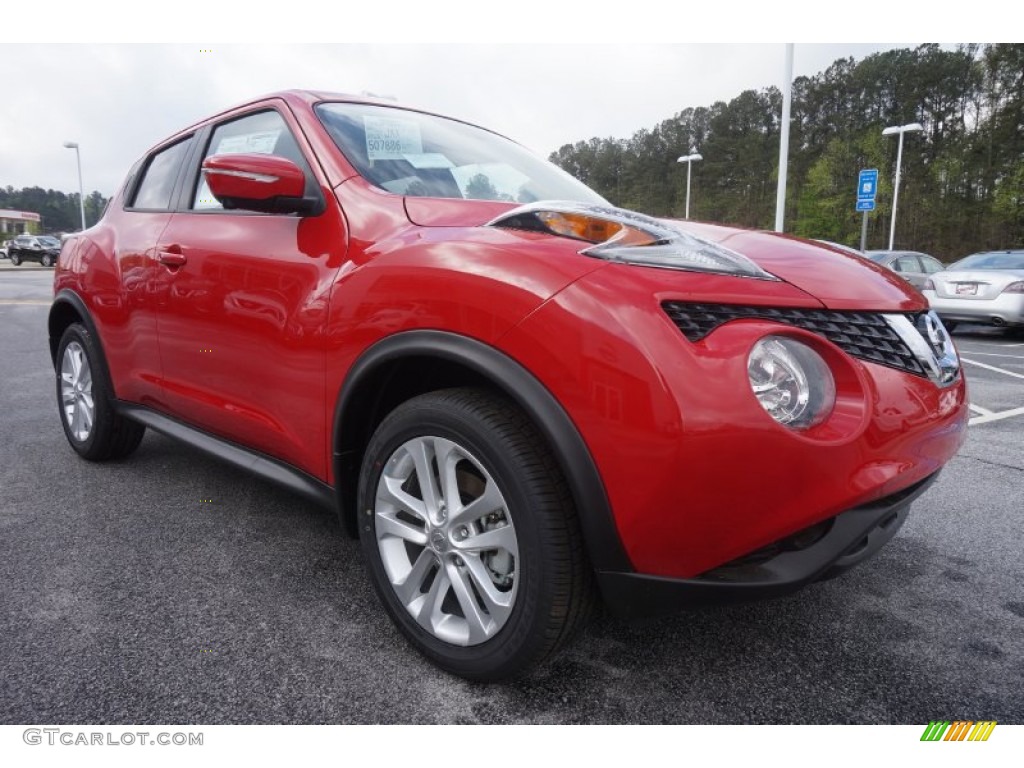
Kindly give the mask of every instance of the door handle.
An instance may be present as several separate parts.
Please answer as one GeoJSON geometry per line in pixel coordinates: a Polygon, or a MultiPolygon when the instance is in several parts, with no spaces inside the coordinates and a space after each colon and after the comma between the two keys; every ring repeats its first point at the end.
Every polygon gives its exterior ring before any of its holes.
{"type": "Polygon", "coordinates": [[[164,247],[158,247],[156,256],[158,261],[169,267],[181,267],[187,262],[187,258],[182,251],[180,246],[176,245],[171,245],[164,247]]]}

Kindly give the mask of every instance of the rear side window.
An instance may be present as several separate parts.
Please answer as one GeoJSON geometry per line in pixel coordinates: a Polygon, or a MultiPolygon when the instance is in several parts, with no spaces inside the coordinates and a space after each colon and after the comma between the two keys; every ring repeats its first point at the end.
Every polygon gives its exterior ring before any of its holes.
{"type": "Polygon", "coordinates": [[[171,198],[177,177],[185,156],[190,140],[186,139],[153,155],[148,163],[136,190],[131,204],[131,208],[154,210],[167,210],[170,206],[171,198]]]}
{"type": "Polygon", "coordinates": [[[920,267],[916,256],[904,256],[895,260],[893,267],[894,271],[899,272],[920,272],[920,267]]]}
{"type": "Polygon", "coordinates": [[[934,258],[927,256],[921,256],[920,259],[923,266],[923,272],[930,274],[944,270],[944,265],[934,258]]]}

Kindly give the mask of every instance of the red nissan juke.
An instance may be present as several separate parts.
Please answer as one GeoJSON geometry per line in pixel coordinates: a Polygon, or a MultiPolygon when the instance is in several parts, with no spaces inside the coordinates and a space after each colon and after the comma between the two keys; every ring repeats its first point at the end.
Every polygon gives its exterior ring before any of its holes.
{"type": "Polygon", "coordinates": [[[780,594],[843,571],[873,555],[902,525],[912,501],[922,494],[964,440],[967,415],[964,378],[951,340],[923,297],[898,276],[851,255],[784,235],[657,219],[614,207],[582,184],[508,139],[463,122],[366,98],[288,91],[253,101],[192,126],[159,144],[136,164],[99,224],[62,244],[48,329],[62,424],[71,448],[90,461],[127,457],[148,427],[184,441],[337,511],[361,546],[380,601],[404,636],[437,666],[470,679],[497,680],[524,673],[563,648],[600,600],[620,616],[659,613],[701,603],[780,594]]]}

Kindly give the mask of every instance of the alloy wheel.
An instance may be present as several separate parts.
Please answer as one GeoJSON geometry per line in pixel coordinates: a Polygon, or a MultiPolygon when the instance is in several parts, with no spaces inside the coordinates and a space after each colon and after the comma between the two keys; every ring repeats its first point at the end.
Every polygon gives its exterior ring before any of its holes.
{"type": "Polygon", "coordinates": [[[95,419],[95,405],[93,397],[93,384],[91,368],[83,347],[76,341],[71,341],[65,348],[61,364],[61,395],[63,412],[70,433],[76,441],[83,442],[89,438],[95,419]]]}
{"type": "Polygon", "coordinates": [[[448,439],[424,435],[405,442],[389,457],[377,485],[374,514],[377,547],[392,590],[413,619],[438,640],[461,646],[479,645],[496,635],[506,623],[514,608],[518,585],[518,540],[513,522],[502,491],[480,460],[464,447],[448,439]]]}

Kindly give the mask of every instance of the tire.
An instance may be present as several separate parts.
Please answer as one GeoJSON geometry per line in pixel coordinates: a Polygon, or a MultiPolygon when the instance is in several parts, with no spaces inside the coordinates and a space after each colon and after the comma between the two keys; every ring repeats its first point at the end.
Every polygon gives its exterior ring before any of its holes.
{"type": "Polygon", "coordinates": [[[554,456],[530,420],[513,403],[481,389],[448,389],[415,397],[393,410],[376,429],[364,456],[359,485],[360,537],[372,582],[391,619],[415,648],[441,669],[471,680],[491,682],[522,675],[557,653],[590,618],[596,595],[572,499],[554,456]],[[448,481],[440,485],[434,472],[443,470],[448,481]],[[434,491],[422,490],[424,475],[434,491]]]}
{"type": "Polygon", "coordinates": [[[69,326],[62,335],[57,351],[56,381],[57,401],[63,429],[69,444],[79,455],[88,460],[99,461],[121,458],[130,454],[139,446],[145,431],[144,426],[118,415],[114,409],[112,388],[105,374],[98,344],[84,325],[76,323],[69,326]]]}
{"type": "Polygon", "coordinates": [[[952,333],[957,327],[958,323],[953,321],[947,321],[943,320],[942,323],[948,333],[952,333]]]}
{"type": "Polygon", "coordinates": [[[21,262],[21,258],[20,255],[14,253],[10,253],[9,257],[11,264],[15,266],[19,266],[21,262]]]}
{"type": "Polygon", "coordinates": [[[52,255],[46,254],[41,259],[41,265],[45,267],[52,267],[54,264],[54,259],[52,255]]]}

